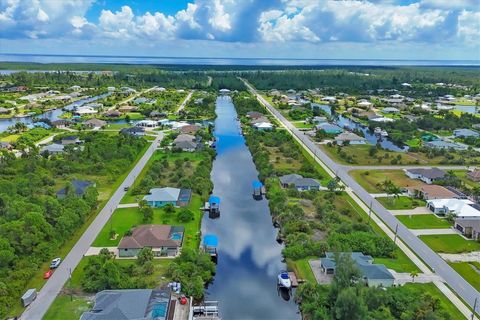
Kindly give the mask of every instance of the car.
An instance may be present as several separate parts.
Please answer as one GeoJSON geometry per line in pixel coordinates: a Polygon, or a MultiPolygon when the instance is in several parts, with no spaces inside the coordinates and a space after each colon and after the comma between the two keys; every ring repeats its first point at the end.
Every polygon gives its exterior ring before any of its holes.
{"type": "Polygon", "coordinates": [[[129,187],[127,185],[125,188],[124,186],[124,191],[128,191],[129,189],[129,187]]]}
{"type": "Polygon", "coordinates": [[[60,259],[62,258],[56,258],[52,260],[51,263],[50,268],[53,269],[57,268],[60,264],[62,260],[60,259]]]}
{"type": "Polygon", "coordinates": [[[49,279],[53,273],[53,271],[54,270],[50,269],[48,271],[44,273],[43,278],[45,279],[49,279]]]}

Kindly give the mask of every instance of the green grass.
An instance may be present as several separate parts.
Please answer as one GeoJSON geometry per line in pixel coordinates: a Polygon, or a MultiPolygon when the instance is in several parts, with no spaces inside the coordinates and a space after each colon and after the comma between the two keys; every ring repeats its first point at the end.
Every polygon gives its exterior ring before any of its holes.
{"type": "Polygon", "coordinates": [[[92,306],[92,304],[87,297],[77,296],[73,296],[73,301],[70,295],[60,294],[54,301],[43,318],[45,320],[56,320],[60,319],[65,320],[75,320],[79,319],[83,312],[90,310],[92,306]]]}
{"type": "Polygon", "coordinates": [[[306,123],[305,121],[292,121],[292,123],[296,128],[303,129],[312,129],[313,127],[314,126],[310,123],[306,123]]]}
{"type": "Polygon", "coordinates": [[[297,277],[297,279],[302,279],[310,283],[316,283],[316,280],[314,275],[308,262],[309,260],[314,259],[318,259],[318,257],[312,256],[311,257],[307,257],[299,260],[292,260],[288,259],[287,264],[288,270],[294,271],[297,277]]]}
{"type": "Polygon", "coordinates": [[[453,303],[432,283],[418,284],[420,283],[408,283],[404,286],[409,287],[422,293],[427,293],[436,298],[440,301],[440,305],[444,308],[451,317],[451,319],[466,319],[463,315],[453,303]]]}
{"type": "Polygon", "coordinates": [[[374,258],[374,263],[380,264],[384,264],[388,269],[391,269],[397,272],[401,272],[408,273],[415,271],[420,272],[420,270],[401,249],[397,247],[395,250],[395,258],[374,258]]]}
{"type": "Polygon", "coordinates": [[[385,192],[377,185],[385,181],[387,179],[393,181],[395,185],[401,188],[422,186],[426,184],[419,180],[413,180],[406,176],[403,170],[353,170],[349,173],[368,193],[381,193],[385,192]]]}
{"type": "Polygon", "coordinates": [[[466,280],[475,288],[480,291],[480,268],[478,261],[477,263],[461,262],[457,262],[455,263],[449,263],[449,265],[453,268],[466,280]],[[475,269],[476,267],[478,270],[477,272],[475,269]]]}
{"type": "Polygon", "coordinates": [[[431,248],[436,252],[449,253],[459,253],[475,251],[480,251],[480,243],[472,240],[466,240],[459,235],[455,234],[450,234],[448,235],[423,235],[418,237],[427,244],[431,248]]]}
{"type": "Polygon", "coordinates": [[[478,182],[475,182],[471,180],[467,177],[467,171],[465,170],[453,170],[454,174],[461,179],[462,182],[470,189],[478,186],[478,182]]]}
{"type": "Polygon", "coordinates": [[[397,215],[396,218],[409,229],[443,229],[450,228],[451,224],[447,220],[440,218],[433,214],[423,214],[419,215],[397,215]]]}
{"type": "MultiPolygon", "coordinates": [[[[98,247],[113,247],[118,245],[125,232],[131,229],[132,227],[144,224],[142,220],[143,216],[140,212],[139,208],[120,208],[115,211],[112,216],[93,243],[93,246],[98,247]],[[111,227],[118,235],[117,239],[113,240],[110,239],[110,233],[111,227]]],[[[188,207],[194,214],[194,220],[184,223],[177,221],[177,212],[181,209],[176,209],[175,213],[166,213],[163,208],[158,208],[154,209],[153,224],[167,224],[179,226],[181,225],[185,227],[184,241],[183,246],[195,249],[198,248],[200,241],[200,227],[202,215],[200,208],[203,205],[199,195],[193,195],[190,203],[188,207]]]]}
{"type": "Polygon", "coordinates": [[[405,142],[405,144],[409,146],[410,147],[420,147],[422,143],[421,139],[417,138],[413,138],[415,139],[411,139],[405,142]]]}
{"type": "Polygon", "coordinates": [[[425,206],[426,202],[422,200],[416,199],[412,199],[411,197],[405,196],[400,196],[397,198],[396,198],[392,196],[388,197],[379,197],[375,199],[380,202],[386,209],[391,210],[405,210],[412,209],[418,207],[425,206]]]}
{"type": "Polygon", "coordinates": [[[13,135],[9,135],[4,137],[0,139],[0,141],[5,142],[12,143],[16,142],[21,135],[19,134],[11,134],[13,135]]]}
{"type": "Polygon", "coordinates": [[[108,125],[108,129],[114,129],[119,130],[124,128],[128,128],[132,126],[131,124],[125,123],[111,123],[108,125]]]}

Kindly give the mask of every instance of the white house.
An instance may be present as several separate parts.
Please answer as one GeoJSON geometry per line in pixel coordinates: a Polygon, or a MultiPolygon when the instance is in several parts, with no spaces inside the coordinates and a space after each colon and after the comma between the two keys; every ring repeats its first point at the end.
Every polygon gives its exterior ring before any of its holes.
{"type": "Polygon", "coordinates": [[[336,144],[343,145],[347,140],[349,144],[354,145],[358,145],[365,144],[367,143],[366,139],[355,134],[351,132],[344,132],[335,137],[335,141],[338,143],[336,144]]]}
{"type": "Polygon", "coordinates": [[[384,107],[386,108],[382,109],[382,112],[388,114],[396,114],[400,112],[400,110],[394,107],[384,107]]]}
{"type": "Polygon", "coordinates": [[[84,107],[79,107],[73,112],[76,114],[81,116],[83,115],[87,115],[94,114],[98,113],[98,111],[93,109],[93,108],[86,106],[82,106],[84,107]]]}
{"type": "Polygon", "coordinates": [[[466,218],[473,219],[471,218],[480,219],[480,207],[473,202],[467,199],[433,199],[427,201],[427,208],[434,213],[438,215],[445,215],[449,213],[455,214],[457,218],[466,218]]]}
{"type": "Polygon", "coordinates": [[[408,169],[404,170],[405,173],[409,178],[414,179],[418,179],[428,184],[432,184],[434,182],[438,180],[442,180],[445,176],[446,172],[438,168],[419,168],[417,169],[408,169]]]}
{"type": "Polygon", "coordinates": [[[273,129],[273,125],[271,123],[267,122],[259,122],[261,123],[257,123],[253,124],[253,127],[258,130],[263,131],[271,130],[273,129]]]}
{"type": "Polygon", "coordinates": [[[370,108],[372,105],[372,103],[368,101],[364,100],[361,101],[357,103],[358,107],[366,108],[370,108]]]}

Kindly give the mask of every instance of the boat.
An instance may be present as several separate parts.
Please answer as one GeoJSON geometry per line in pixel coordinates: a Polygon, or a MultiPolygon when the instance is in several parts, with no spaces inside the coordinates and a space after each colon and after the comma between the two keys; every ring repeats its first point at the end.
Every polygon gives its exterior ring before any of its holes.
{"type": "Polygon", "coordinates": [[[387,137],[388,136],[388,132],[386,130],[382,130],[380,134],[381,134],[382,137],[387,137]]]}
{"type": "Polygon", "coordinates": [[[381,134],[382,130],[380,127],[376,127],[374,130],[374,133],[377,134],[381,134]]]}
{"type": "Polygon", "coordinates": [[[292,285],[290,277],[287,271],[282,271],[278,274],[277,279],[277,283],[279,287],[290,289],[292,285]]]}

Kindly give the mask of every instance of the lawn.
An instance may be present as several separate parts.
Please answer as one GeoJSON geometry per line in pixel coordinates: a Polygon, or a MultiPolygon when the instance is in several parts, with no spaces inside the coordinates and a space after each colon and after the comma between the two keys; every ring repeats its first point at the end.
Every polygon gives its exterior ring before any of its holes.
{"type": "Polygon", "coordinates": [[[369,151],[373,145],[351,145],[340,148],[348,157],[353,159],[353,162],[349,162],[337,152],[337,147],[325,145],[320,145],[321,148],[336,162],[344,164],[367,165],[392,165],[392,161],[395,159],[397,165],[408,164],[416,164],[418,159],[409,153],[401,152],[396,152],[384,150],[379,150],[374,156],[370,156],[369,151]],[[396,160],[398,156],[401,160],[396,160]]]}
{"type": "Polygon", "coordinates": [[[292,123],[296,128],[303,129],[312,129],[313,127],[314,126],[310,123],[306,123],[305,121],[292,121],[292,123]]]}
{"type": "Polygon", "coordinates": [[[391,269],[397,272],[401,272],[408,273],[415,271],[420,272],[419,268],[413,263],[401,249],[397,247],[395,250],[395,258],[374,258],[374,263],[383,264],[389,269],[391,269]]]}
{"type": "MultiPolygon", "coordinates": [[[[134,226],[136,226],[144,224],[142,220],[143,216],[140,212],[139,208],[121,208],[116,210],[93,243],[93,246],[98,247],[112,247],[118,245],[123,235],[134,226]],[[119,236],[114,240],[110,240],[110,230],[113,229],[119,236]]],[[[194,214],[194,220],[184,223],[178,221],[176,216],[179,209],[175,209],[175,213],[166,213],[163,208],[158,208],[154,209],[153,224],[168,224],[178,226],[183,225],[185,228],[184,242],[182,246],[197,249],[200,243],[200,227],[202,215],[200,208],[203,205],[199,195],[194,194],[188,207],[194,214]]]]}
{"type": "Polygon", "coordinates": [[[412,209],[418,207],[425,206],[426,204],[427,203],[423,200],[417,199],[412,199],[411,197],[405,196],[400,196],[397,198],[396,198],[392,196],[388,197],[379,197],[375,199],[380,202],[386,209],[391,210],[405,210],[412,209]]]}
{"type": "Polygon", "coordinates": [[[397,215],[396,218],[409,229],[441,229],[450,228],[451,224],[447,220],[440,218],[433,214],[424,214],[420,215],[397,215]]]}
{"type": "Polygon", "coordinates": [[[475,288],[480,291],[480,270],[478,265],[474,263],[464,262],[458,262],[456,263],[449,263],[449,265],[453,268],[466,280],[475,288]]]}
{"type": "Polygon", "coordinates": [[[19,134],[12,134],[7,136],[6,136],[0,139],[0,141],[5,142],[12,143],[16,142],[21,135],[19,134]]]}
{"type": "Polygon", "coordinates": [[[465,170],[453,170],[454,174],[461,179],[462,182],[470,189],[478,186],[478,182],[475,182],[471,180],[467,177],[467,171],[465,170]]]}
{"type": "Polygon", "coordinates": [[[288,270],[294,271],[297,277],[297,279],[301,279],[305,280],[310,283],[316,283],[316,280],[314,275],[308,262],[309,260],[314,259],[318,259],[318,257],[311,256],[311,257],[304,258],[299,260],[293,260],[287,259],[287,264],[288,270]]]}
{"type": "Polygon", "coordinates": [[[88,297],[74,295],[72,298],[70,295],[60,294],[54,301],[43,318],[45,320],[56,320],[60,319],[65,320],[75,320],[79,319],[83,312],[90,310],[93,305],[91,301],[88,297]]]}
{"type": "Polygon", "coordinates": [[[419,291],[423,293],[427,293],[436,298],[440,301],[440,305],[446,310],[451,317],[451,319],[466,319],[463,315],[453,303],[432,283],[427,283],[423,284],[417,283],[408,283],[404,285],[419,291]]]}
{"type": "Polygon", "coordinates": [[[423,235],[418,237],[427,244],[431,248],[436,252],[449,253],[459,253],[475,251],[480,251],[480,243],[472,240],[466,240],[459,235],[455,234],[450,234],[448,235],[423,235]]]}
{"type": "Polygon", "coordinates": [[[403,170],[353,170],[349,173],[368,193],[383,193],[383,191],[378,185],[385,181],[387,179],[393,181],[395,185],[402,188],[409,187],[416,187],[426,185],[421,180],[415,180],[411,179],[406,176],[403,170]]]}

